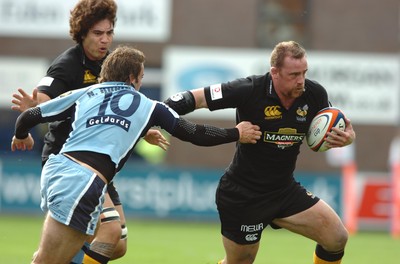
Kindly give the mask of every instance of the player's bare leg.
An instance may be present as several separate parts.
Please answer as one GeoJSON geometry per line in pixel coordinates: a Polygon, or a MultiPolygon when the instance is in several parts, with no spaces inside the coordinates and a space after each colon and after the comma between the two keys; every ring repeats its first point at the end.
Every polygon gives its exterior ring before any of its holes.
{"type": "Polygon", "coordinates": [[[127,232],[126,221],[122,205],[116,205],[115,208],[119,214],[120,218],[120,222],[122,231],[121,236],[117,244],[111,257],[111,260],[117,259],[122,257],[126,254],[127,248],[127,232]]]}
{"type": "Polygon", "coordinates": [[[93,261],[97,261],[99,263],[106,263],[111,257],[121,237],[121,225],[118,213],[114,208],[114,206],[108,193],[106,193],[105,198],[103,205],[103,210],[101,218],[107,218],[107,220],[101,222],[96,232],[95,236],[91,242],[90,246],[90,250],[85,254],[84,258],[84,262],[93,263],[97,263],[93,261]]]}
{"type": "Polygon", "coordinates": [[[315,254],[320,256],[319,257],[315,256],[314,263],[325,263],[329,258],[330,263],[340,263],[344,252],[344,249],[348,239],[348,233],[336,212],[327,204],[322,200],[319,201],[312,207],[304,211],[289,217],[274,220],[274,223],[281,227],[302,235],[315,241],[318,243],[315,254]]]}
{"type": "Polygon", "coordinates": [[[223,236],[222,237],[223,243],[226,254],[225,259],[217,263],[220,264],[252,264],[254,261],[256,257],[259,247],[259,242],[258,242],[254,244],[246,245],[242,245],[238,244],[231,240],[223,236]]]}
{"type": "Polygon", "coordinates": [[[84,243],[88,236],[85,234],[65,225],[60,223],[55,220],[47,213],[43,226],[41,238],[38,250],[33,257],[32,264],[53,264],[55,263],[64,264],[62,263],[69,264],[71,260],[74,256],[80,249],[84,243]]]}

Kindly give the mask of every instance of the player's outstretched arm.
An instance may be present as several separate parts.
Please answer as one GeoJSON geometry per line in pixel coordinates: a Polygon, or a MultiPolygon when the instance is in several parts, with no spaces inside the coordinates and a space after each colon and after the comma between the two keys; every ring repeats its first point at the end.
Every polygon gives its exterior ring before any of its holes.
{"type": "Polygon", "coordinates": [[[239,130],[240,137],[239,142],[242,143],[248,143],[255,144],[260,138],[262,133],[261,132],[259,126],[255,125],[254,126],[251,122],[245,121],[244,121],[240,123],[235,127],[239,130]]]}
{"type": "Polygon", "coordinates": [[[13,136],[11,143],[11,149],[12,151],[19,150],[32,150],[32,149],[34,145],[34,141],[30,133],[29,133],[27,137],[23,139],[19,139],[15,137],[17,136],[13,136]]]}
{"type": "Polygon", "coordinates": [[[243,122],[237,125],[237,127],[228,129],[215,127],[210,125],[202,125],[193,123],[180,117],[173,131],[168,131],[175,137],[179,138],[180,140],[187,141],[199,146],[214,146],[239,141],[243,143],[255,143],[260,136],[259,127],[253,125],[249,122],[243,122]]]}
{"type": "Polygon", "coordinates": [[[247,121],[242,122],[234,128],[221,128],[205,124],[204,125],[191,122],[181,117],[174,111],[162,103],[157,103],[154,110],[151,120],[152,120],[151,126],[158,126],[165,130],[173,136],[183,141],[191,142],[192,144],[200,146],[214,146],[238,141],[242,143],[255,143],[261,136],[260,128],[256,125],[254,125],[247,121]]]}

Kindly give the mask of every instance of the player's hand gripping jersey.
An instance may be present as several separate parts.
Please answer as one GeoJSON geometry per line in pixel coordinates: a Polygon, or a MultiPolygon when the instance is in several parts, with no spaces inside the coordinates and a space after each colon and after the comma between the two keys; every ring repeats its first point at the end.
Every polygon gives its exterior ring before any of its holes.
{"type": "MultiPolygon", "coordinates": [[[[15,136],[22,139],[27,137],[29,129],[39,123],[65,119],[72,116],[72,129],[66,142],[59,153],[73,153],[77,152],[100,153],[110,158],[110,167],[114,167],[114,172],[118,171],[123,165],[140,138],[144,136],[150,127],[159,126],[183,141],[189,141],[196,145],[209,146],[233,142],[239,139],[239,133],[237,129],[221,129],[210,126],[193,124],[179,117],[177,113],[164,104],[148,98],[130,86],[123,83],[111,82],[106,82],[89,87],[71,91],[26,111],[17,119],[15,136]]],[[[90,164],[101,172],[108,167],[102,162],[90,160],[95,164],[90,164]]],[[[110,182],[115,173],[104,173],[110,182]]],[[[80,155],[84,160],[88,155],[80,155]]]]}

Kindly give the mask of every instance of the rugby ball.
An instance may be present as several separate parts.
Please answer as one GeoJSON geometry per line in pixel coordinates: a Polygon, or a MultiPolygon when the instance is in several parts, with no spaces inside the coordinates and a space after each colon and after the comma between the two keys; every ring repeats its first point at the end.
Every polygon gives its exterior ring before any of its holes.
{"type": "Polygon", "coordinates": [[[343,113],[340,109],[332,107],[328,107],[319,111],[312,121],[308,130],[306,137],[307,144],[309,148],[316,152],[321,152],[325,151],[329,149],[324,139],[327,138],[327,133],[331,131],[333,127],[339,128],[340,130],[344,131],[345,127],[345,117],[343,113]]]}

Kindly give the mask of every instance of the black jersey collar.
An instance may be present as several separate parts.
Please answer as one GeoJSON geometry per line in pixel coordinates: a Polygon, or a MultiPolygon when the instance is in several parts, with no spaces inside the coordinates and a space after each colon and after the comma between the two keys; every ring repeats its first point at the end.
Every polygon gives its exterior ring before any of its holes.
{"type": "Polygon", "coordinates": [[[267,96],[272,98],[279,99],[279,98],[275,90],[273,83],[272,78],[269,72],[268,74],[267,72],[266,77],[266,85],[265,83],[266,92],[267,96]]]}

